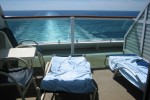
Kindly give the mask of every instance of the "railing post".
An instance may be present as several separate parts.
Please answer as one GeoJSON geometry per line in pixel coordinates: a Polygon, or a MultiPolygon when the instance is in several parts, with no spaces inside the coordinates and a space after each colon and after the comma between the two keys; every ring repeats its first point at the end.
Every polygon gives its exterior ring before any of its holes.
{"type": "Polygon", "coordinates": [[[1,5],[0,6],[0,16],[4,16],[4,15],[1,5]]]}
{"type": "Polygon", "coordinates": [[[7,24],[5,20],[3,19],[4,15],[3,11],[1,7],[1,4],[0,7],[0,28],[2,29],[7,26],[7,24]]]}
{"type": "Polygon", "coordinates": [[[75,54],[74,53],[74,17],[71,17],[71,55],[75,54]]]}

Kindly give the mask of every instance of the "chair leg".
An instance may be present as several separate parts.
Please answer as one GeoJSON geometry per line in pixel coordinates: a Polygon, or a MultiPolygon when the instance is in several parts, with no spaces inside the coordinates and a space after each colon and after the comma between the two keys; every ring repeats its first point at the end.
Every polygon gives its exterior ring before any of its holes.
{"type": "Polygon", "coordinates": [[[120,69],[116,69],[113,76],[114,79],[117,74],[118,74],[119,70],[120,69]]]}
{"type": "Polygon", "coordinates": [[[98,91],[99,90],[95,89],[92,95],[92,99],[90,100],[95,100],[96,95],[98,91]]]}
{"type": "Polygon", "coordinates": [[[40,89],[41,88],[37,87],[37,85],[34,79],[32,79],[32,81],[35,87],[37,94],[37,100],[40,100],[40,95],[41,97],[40,93],[40,89]]]}
{"type": "Polygon", "coordinates": [[[46,93],[44,93],[46,92],[42,93],[41,98],[41,100],[44,100],[46,93]]]}
{"type": "Polygon", "coordinates": [[[95,100],[96,92],[95,90],[92,97],[92,100],[95,100]]]}
{"type": "Polygon", "coordinates": [[[56,93],[53,93],[51,99],[51,100],[55,99],[53,98],[56,97],[56,93]]]}
{"type": "Polygon", "coordinates": [[[16,86],[18,91],[22,99],[23,100],[25,100],[25,94],[22,90],[17,84],[16,86]]]}

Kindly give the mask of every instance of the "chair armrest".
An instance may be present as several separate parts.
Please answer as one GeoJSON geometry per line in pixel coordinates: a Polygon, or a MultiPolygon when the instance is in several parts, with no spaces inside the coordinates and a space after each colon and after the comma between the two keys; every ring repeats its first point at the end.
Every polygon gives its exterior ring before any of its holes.
{"type": "Polygon", "coordinates": [[[22,45],[26,42],[28,42],[32,43],[37,46],[38,46],[38,43],[36,41],[30,40],[23,40],[19,42],[18,45],[22,45]]]}
{"type": "Polygon", "coordinates": [[[39,46],[39,45],[36,41],[32,40],[23,40],[18,43],[18,46],[15,47],[36,47],[39,52],[42,52],[42,50],[39,46]]]}
{"type": "Polygon", "coordinates": [[[35,46],[29,45],[19,45],[14,48],[21,48],[32,47],[33,48],[35,46]]]}
{"type": "Polygon", "coordinates": [[[12,61],[21,61],[21,63],[22,63],[26,66],[24,67],[31,68],[31,66],[29,66],[29,65],[24,59],[17,57],[8,57],[0,59],[0,68],[2,68],[4,66],[2,65],[8,62],[10,65],[12,61]]]}

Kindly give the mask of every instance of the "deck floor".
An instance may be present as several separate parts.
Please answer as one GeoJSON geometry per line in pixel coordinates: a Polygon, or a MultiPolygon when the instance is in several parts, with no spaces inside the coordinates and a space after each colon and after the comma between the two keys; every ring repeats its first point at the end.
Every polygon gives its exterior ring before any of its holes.
{"type": "MultiPolygon", "coordinates": [[[[98,69],[94,68],[92,69],[93,75],[93,77],[96,82],[98,86],[98,95],[97,95],[95,100],[142,100],[142,92],[135,87],[131,84],[124,78],[121,76],[119,76],[113,79],[113,73],[108,69],[98,69]]],[[[87,95],[75,95],[71,94],[63,95],[62,94],[55,97],[54,100],[88,100],[88,99],[87,95]]],[[[12,92],[10,88],[9,93],[3,95],[6,98],[4,99],[0,98],[0,100],[21,100],[18,95],[16,97],[17,92],[13,91],[12,92]]],[[[26,100],[36,100],[36,94],[35,90],[32,85],[31,86],[26,96],[26,100]]],[[[45,99],[43,100],[51,100],[52,96],[52,93],[46,93],[45,99]]],[[[38,86],[40,86],[40,84],[42,77],[39,76],[37,81],[38,86]]],[[[36,69],[39,74],[38,70],[36,69]]],[[[0,97],[2,97],[2,95],[1,95],[0,97]]]]}
{"type": "MultiPolygon", "coordinates": [[[[93,77],[96,82],[98,86],[98,95],[96,96],[96,100],[142,100],[142,92],[135,87],[131,84],[124,78],[121,76],[119,76],[114,79],[111,77],[113,77],[113,73],[108,69],[105,69],[101,70],[93,70],[93,77]]],[[[81,96],[77,99],[77,95],[76,95],[69,97],[67,94],[68,98],[63,96],[66,99],[61,99],[59,98],[58,100],[89,100],[84,96],[86,95],[81,96]],[[76,99],[74,99],[75,97],[76,99]]],[[[49,97],[50,99],[52,95],[51,93],[47,93],[45,97],[45,100],[49,100],[49,97]]]]}
{"type": "MultiPolygon", "coordinates": [[[[120,76],[116,77],[113,79],[113,74],[104,64],[104,59],[107,53],[120,53],[121,50],[119,50],[111,52],[110,51],[106,52],[108,49],[102,51],[102,50],[95,52],[90,52],[93,50],[89,50],[89,53],[86,52],[87,58],[87,59],[91,64],[92,68],[93,78],[96,82],[98,87],[98,93],[95,100],[142,100],[143,93],[126,80],[124,77],[120,76]]],[[[6,88],[3,94],[0,90],[0,100],[22,100],[19,97],[18,93],[12,89],[8,88],[7,90],[6,88]]],[[[88,96],[86,95],[82,95],[66,94],[62,94],[55,97],[54,100],[89,100],[88,96]]],[[[39,67],[35,67],[39,65],[37,58],[34,61],[34,69],[38,78],[36,81],[37,84],[40,88],[40,83],[42,79],[42,69],[39,67]]],[[[31,85],[28,90],[26,96],[26,100],[36,100],[36,92],[33,86],[34,85],[31,85]]],[[[52,52],[52,51],[48,53],[50,54],[45,54],[44,56],[45,62],[50,61],[51,57],[50,55],[58,53],[59,52],[52,52]]],[[[44,100],[51,100],[52,97],[52,93],[47,93],[44,100]]],[[[79,53],[79,54],[83,54],[85,50],[81,50],[79,53]]],[[[64,53],[67,52],[65,49],[64,53]]]]}

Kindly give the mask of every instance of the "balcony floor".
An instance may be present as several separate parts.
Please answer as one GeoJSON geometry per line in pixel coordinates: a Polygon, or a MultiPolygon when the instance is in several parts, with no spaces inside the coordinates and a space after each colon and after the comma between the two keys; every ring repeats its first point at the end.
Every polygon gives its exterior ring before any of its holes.
{"type": "MultiPolygon", "coordinates": [[[[87,59],[91,64],[92,68],[93,78],[96,82],[98,87],[98,95],[97,95],[95,100],[142,100],[143,92],[138,89],[135,87],[130,83],[123,77],[122,76],[118,76],[113,79],[113,74],[109,69],[109,68],[104,65],[104,61],[106,54],[118,53],[122,53],[118,51],[122,51],[119,49],[115,49],[114,51],[110,49],[106,48],[108,49],[95,51],[90,50],[85,52],[86,54],[87,59]],[[112,52],[108,51],[111,50],[112,52]]],[[[88,99],[87,95],[82,95],[64,94],[62,95],[63,94],[59,95],[53,100],[88,100],[88,99]]],[[[10,89],[10,88],[5,90],[6,94],[0,96],[0,99],[2,100],[1,97],[7,98],[5,100],[21,100],[17,94],[18,94],[17,91],[10,91],[13,89],[10,89]],[[9,93],[9,97],[8,95],[9,93]]],[[[38,86],[40,86],[40,84],[42,77],[42,69],[39,67],[35,67],[38,66],[38,61],[36,58],[34,61],[34,69],[38,78],[38,80],[36,80],[38,86]]],[[[26,98],[26,100],[36,100],[36,92],[33,86],[31,84],[29,91],[27,91],[26,98]]],[[[51,57],[50,55],[54,54],[58,54],[60,51],[50,51],[47,53],[45,52],[44,56],[45,62],[50,61],[51,57]]],[[[52,96],[52,93],[47,93],[44,100],[50,100],[52,96]]],[[[84,51],[86,50],[82,50],[77,54],[84,54],[84,51]]],[[[69,51],[63,50],[65,51],[61,51],[62,54],[65,54],[69,51]]]]}
{"type": "MultiPolygon", "coordinates": [[[[96,82],[98,86],[98,95],[96,96],[96,100],[142,100],[142,92],[135,87],[131,84],[124,78],[121,76],[119,76],[114,79],[111,77],[113,77],[113,73],[108,69],[99,70],[97,69],[95,70],[93,70],[93,77],[96,82]]],[[[65,96],[62,97],[66,99],[58,99],[61,100],[75,100],[75,99],[72,99],[75,98],[77,99],[76,100],[86,100],[88,99],[83,95],[83,97],[80,96],[78,99],[77,98],[76,94],[75,97],[72,96],[72,94],[70,98],[68,94],[65,98],[65,96]]],[[[45,100],[49,100],[49,97],[50,99],[52,95],[51,93],[47,93],[45,99],[45,100]]]]}
{"type": "MultiPolygon", "coordinates": [[[[117,77],[113,79],[113,73],[108,69],[97,69],[93,68],[92,70],[93,74],[93,77],[96,82],[98,86],[98,95],[97,95],[95,100],[142,100],[142,97],[143,93],[131,84],[124,78],[121,76],[117,76],[117,77]]],[[[76,95],[70,94],[66,95],[62,94],[64,95],[59,95],[53,100],[88,100],[88,99],[87,95],[76,95]]],[[[30,88],[26,95],[26,100],[35,100],[36,98],[36,93],[34,88],[32,85],[28,88],[30,88]]],[[[8,92],[9,95],[7,95],[7,92],[4,96],[3,94],[4,98],[11,100],[21,100],[15,91],[11,91],[11,89],[7,90],[11,93],[11,96],[8,92]]],[[[52,93],[46,93],[45,99],[43,100],[50,100],[52,96],[52,93]]],[[[40,86],[41,77],[39,76],[37,81],[38,86],[40,86]]],[[[39,75],[39,70],[42,70],[38,68],[36,69],[35,69],[38,73],[39,75]]],[[[2,98],[2,95],[1,96],[2,98]]]]}

